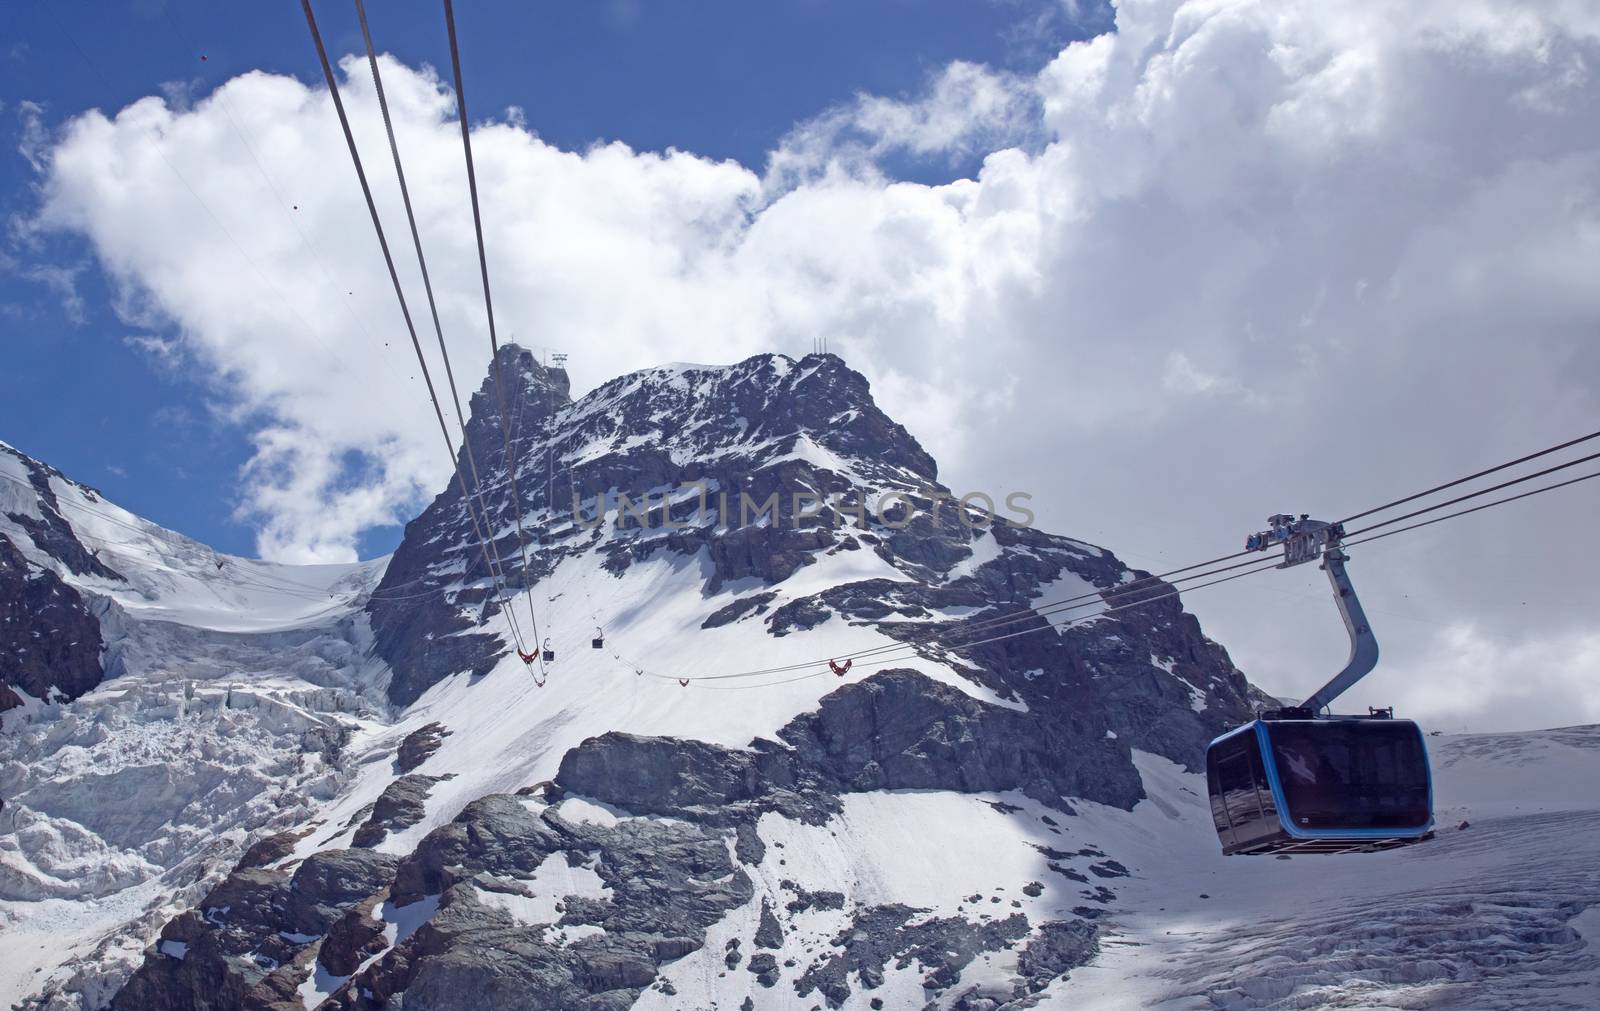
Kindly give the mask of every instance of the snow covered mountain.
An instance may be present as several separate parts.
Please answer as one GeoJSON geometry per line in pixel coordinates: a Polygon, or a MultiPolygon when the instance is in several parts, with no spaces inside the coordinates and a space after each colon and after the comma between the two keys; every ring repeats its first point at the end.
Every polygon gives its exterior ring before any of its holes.
{"type": "Polygon", "coordinates": [[[1593,872],[1600,730],[1434,741],[1442,824],[1472,826],[1402,853],[1260,862],[1219,856],[1197,770],[1205,742],[1262,698],[1174,599],[1050,629],[1000,640],[955,634],[961,619],[1024,616],[1037,603],[1116,591],[1138,576],[1105,550],[960,507],[915,439],[876,408],[864,379],[829,354],[643,370],[571,400],[565,375],[508,346],[499,358],[505,405],[487,380],[473,399],[462,468],[481,474],[493,548],[481,553],[459,488],[452,484],[411,524],[393,558],[355,566],[284,567],[226,557],[146,522],[7,446],[0,459],[0,608],[0,680],[11,694],[0,749],[0,994],[38,1008],[702,1008],[1142,1006],[1491,1006],[1568,1001],[1596,982],[1600,874],[1593,872]],[[514,652],[508,610],[531,646],[547,638],[556,655],[543,688],[514,652]],[[881,647],[840,677],[826,659],[881,647]]]}
{"type": "Polygon", "coordinates": [[[57,1006],[103,1007],[166,918],[204,894],[235,862],[251,834],[304,821],[338,790],[342,748],[363,730],[385,724],[383,707],[363,695],[387,673],[367,657],[371,638],[358,606],[381,574],[384,562],[348,566],[280,566],[224,555],[131,514],[47,466],[0,443],[0,826],[0,995],[8,1003],[45,990],[71,992],[57,1006]]]}

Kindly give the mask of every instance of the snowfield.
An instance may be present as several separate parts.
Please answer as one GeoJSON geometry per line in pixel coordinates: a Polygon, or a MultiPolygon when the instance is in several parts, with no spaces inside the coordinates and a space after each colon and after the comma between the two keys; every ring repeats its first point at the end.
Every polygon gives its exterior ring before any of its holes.
{"type": "Polygon", "coordinates": [[[1203,780],[1153,756],[1138,756],[1149,797],[1132,814],[1085,805],[1080,814],[1088,836],[1123,857],[1133,872],[1104,921],[1101,957],[1051,989],[1049,1006],[1108,1008],[1593,1008],[1600,1005],[1600,726],[1520,734],[1435,737],[1429,740],[1436,783],[1437,838],[1421,845],[1380,854],[1276,859],[1221,857],[1212,834],[1203,780]]]}
{"type": "MultiPolygon", "coordinates": [[[[667,970],[676,995],[647,991],[638,1008],[736,1008],[750,988],[744,972],[727,972],[722,953],[732,939],[749,952],[763,896],[778,904],[794,895],[784,880],[808,889],[843,889],[846,907],[897,902],[927,910],[920,918],[957,914],[988,921],[1020,910],[1036,923],[1096,902],[1084,896],[1107,884],[1116,896],[1101,906],[1101,954],[1046,990],[1037,1007],[1102,1009],[1531,1008],[1593,1009],[1600,1002],[1600,726],[1535,733],[1432,738],[1441,830],[1435,841],[1382,855],[1222,858],[1211,826],[1203,779],[1157,756],[1136,756],[1149,796],[1132,813],[1085,803],[1069,818],[1020,797],[904,792],[849,795],[843,813],[824,826],[800,825],[768,814],[759,825],[768,856],[756,871],[757,897],[710,931],[706,947],[667,970]],[[1125,866],[1128,876],[1099,877],[1092,865],[1085,885],[1054,872],[1038,848],[1101,851],[1125,866]],[[1044,884],[1038,897],[1022,891],[1031,881],[1044,884]]],[[[782,979],[767,1007],[812,1007],[817,999],[793,1001],[792,981],[850,920],[843,911],[811,910],[777,955],[782,979]]],[[[922,972],[915,964],[890,972],[877,990],[856,990],[844,1007],[923,1007],[922,972]]],[[[1002,952],[973,959],[949,995],[977,992],[1008,1000],[1016,955],[1002,952]]]]}

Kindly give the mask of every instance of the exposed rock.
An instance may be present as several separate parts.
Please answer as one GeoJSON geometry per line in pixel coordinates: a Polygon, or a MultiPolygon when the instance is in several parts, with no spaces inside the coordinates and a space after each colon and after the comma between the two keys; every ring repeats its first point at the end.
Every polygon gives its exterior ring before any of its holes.
{"type": "Polygon", "coordinates": [[[1018,953],[1018,971],[1025,981],[1017,989],[1016,996],[1020,997],[1027,993],[1037,993],[1071,969],[1086,963],[1098,952],[1098,931],[1091,922],[1083,920],[1050,921],[1040,925],[1038,931],[1018,953]]]}
{"type": "Polygon", "coordinates": [[[792,914],[814,909],[821,910],[839,910],[844,908],[846,898],[842,892],[827,890],[809,891],[785,880],[782,884],[784,888],[795,893],[796,898],[786,903],[786,910],[792,914]]]}
{"type": "MultiPolygon", "coordinates": [[[[60,503],[51,484],[51,479],[69,480],[59,471],[8,446],[0,444],[0,454],[16,459],[26,472],[36,500],[38,517],[18,512],[6,512],[7,518],[22,528],[36,547],[61,563],[73,574],[98,577],[125,583],[124,576],[100,561],[97,550],[84,546],[61,510],[60,503]]],[[[97,490],[75,481],[89,503],[99,502],[100,494],[97,490]]]]}
{"type": "Polygon", "coordinates": [[[766,852],[766,847],[754,824],[748,821],[741,821],[736,826],[736,856],[741,863],[754,865],[761,862],[766,852]]]}
{"type": "Polygon", "coordinates": [[[397,750],[395,761],[396,771],[403,774],[412,772],[437,751],[451,731],[439,722],[432,722],[412,732],[402,741],[397,750]]]}
{"type": "Polygon", "coordinates": [[[426,812],[426,799],[434,784],[454,776],[436,777],[412,773],[403,776],[388,785],[373,805],[369,814],[352,838],[352,846],[374,847],[390,833],[401,831],[421,821],[426,812]]]}
{"type": "Polygon", "coordinates": [[[567,823],[550,809],[536,815],[514,797],[496,795],[474,802],[451,824],[432,831],[396,871],[391,901],[402,907],[431,895],[439,896],[438,911],[412,934],[360,975],[336,999],[335,1007],[376,1007],[402,991],[407,1004],[432,1009],[495,1007],[626,1007],[656,978],[659,963],[686,955],[702,946],[706,928],[751,897],[751,882],[729,855],[727,833],[687,823],[631,818],[610,826],[567,823]],[[480,898],[480,889],[529,880],[546,860],[557,855],[591,866],[610,893],[608,900],[568,899],[559,924],[598,926],[603,932],[563,946],[518,923],[510,914],[480,898]]]}
{"type": "Polygon", "coordinates": [[[566,790],[635,811],[693,817],[697,810],[748,802],[815,818],[835,808],[838,793],[880,789],[950,789],[968,792],[1018,790],[1045,804],[1060,805],[1064,796],[1078,796],[1129,809],[1143,795],[1141,782],[1126,757],[1126,746],[1105,737],[1103,725],[1076,718],[1051,720],[984,703],[912,670],[890,670],[844,686],[824,698],[816,712],[798,717],[778,733],[783,745],[757,740],[747,752],[705,744],[614,733],[591,739],[565,755],[556,781],[566,790]]]}
{"type": "Polygon", "coordinates": [[[795,983],[796,993],[802,997],[819,990],[831,1008],[841,1007],[851,994],[850,977],[855,975],[864,989],[871,990],[883,984],[885,966],[893,960],[899,969],[915,964],[928,972],[923,986],[934,993],[954,985],[967,965],[982,952],[1000,950],[1029,932],[1028,920],[1018,912],[1003,919],[973,923],[959,917],[935,917],[907,925],[920,910],[901,905],[869,907],[856,913],[851,923],[832,940],[833,952],[808,968],[795,983]]]}
{"type": "MultiPolygon", "coordinates": [[[[908,432],[875,406],[866,379],[832,355],[811,355],[798,363],[767,354],[724,368],[670,367],[639,372],[604,384],[573,405],[565,371],[543,367],[526,350],[505,344],[496,360],[507,403],[523,434],[517,467],[525,510],[547,518],[526,534],[529,580],[543,578],[566,555],[592,547],[583,530],[567,522],[576,500],[590,516],[601,495],[616,510],[620,493],[642,503],[652,489],[704,485],[706,512],[719,522],[702,522],[700,502],[681,502],[673,522],[693,521],[687,528],[665,531],[665,511],[657,502],[651,524],[665,536],[619,539],[603,545],[610,571],[619,572],[662,548],[690,556],[703,549],[712,564],[707,593],[744,577],[779,583],[840,542],[833,529],[843,518],[830,511],[812,518],[815,504],[795,496],[838,497],[859,493],[850,478],[803,459],[802,439],[854,464],[855,478],[894,487],[936,485],[937,465],[908,432]],[[569,461],[567,486],[557,493],[535,477],[551,454],[569,461]]],[[[459,488],[452,482],[412,524],[370,603],[377,652],[395,669],[389,697],[404,705],[450,673],[485,670],[497,651],[493,639],[472,629],[498,609],[482,592],[454,588],[488,577],[459,488]]],[[[478,470],[487,478],[507,472],[495,387],[488,379],[473,398],[466,438],[478,470]]],[[[502,495],[489,503],[491,528],[511,531],[510,502],[502,495]]],[[[766,606],[742,602],[708,622],[709,628],[766,606]]],[[[514,531],[494,546],[501,558],[520,557],[514,531]]],[[[525,582],[520,565],[505,573],[514,590],[525,582]]],[[[969,549],[951,547],[945,554],[957,558],[969,549]]]]}
{"type": "Polygon", "coordinates": [[[389,880],[398,861],[395,856],[359,849],[318,852],[309,857],[295,870],[291,883],[286,914],[287,931],[310,935],[323,934],[349,906],[366,898],[389,880]]]}
{"type": "Polygon", "coordinates": [[[613,732],[585,742],[565,755],[555,782],[567,792],[597,799],[640,813],[669,814],[696,807],[719,806],[755,797],[761,782],[753,756],[697,741],[656,738],[613,732]]]}
{"type": "Polygon", "coordinates": [[[310,828],[280,832],[262,837],[252,844],[241,857],[236,866],[236,870],[264,867],[278,861],[290,854],[299,840],[310,832],[310,828]]]}
{"type": "Polygon", "coordinates": [[[769,952],[762,952],[752,956],[746,967],[747,971],[755,975],[759,984],[764,987],[770,988],[775,986],[780,976],[780,971],[775,956],[769,952]]]}
{"type": "Polygon", "coordinates": [[[770,604],[778,596],[774,590],[742,597],[712,613],[701,624],[702,629],[714,628],[733,623],[751,614],[761,614],[766,612],[770,604]]]}
{"type": "MultiPolygon", "coordinates": [[[[98,685],[104,676],[101,657],[103,646],[100,625],[83,597],[48,568],[29,562],[9,538],[0,533],[0,686],[14,686],[36,698],[76,698],[98,685]]],[[[0,699],[0,712],[21,702],[17,695],[8,691],[0,699]]],[[[12,516],[15,521],[28,517],[12,516]]]]}
{"type": "MultiPolygon", "coordinates": [[[[441,678],[463,670],[484,674],[503,653],[496,636],[470,630],[497,612],[497,605],[480,592],[429,593],[446,587],[456,577],[439,575],[438,543],[464,546],[456,555],[467,564],[466,580],[488,579],[490,575],[471,529],[459,485],[451,481],[424,513],[407,524],[404,536],[368,606],[375,635],[374,649],[394,671],[387,693],[396,704],[409,704],[441,678]]],[[[492,365],[503,385],[505,404],[500,404],[493,373],[473,396],[465,437],[480,475],[490,475],[505,470],[506,457],[500,411],[516,412],[524,429],[534,430],[548,421],[554,411],[570,402],[568,378],[563,370],[543,368],[527,350],[506,343],[492,365]]],[[[493,548],[502,558],[519,555],[514,533],[510,543],[493,548]]],[[[463,472],[469,471],[464,447],[460,461],[463,472]]],[[[507,574],[522,578],[519,570],[507,574]]]]}
{"type": "Polygon", "coordinates": [[[773,949],[781,949],[784,942],[784,932],[768,898],[764,895],[758,927],[754,937],[754,941],[758,948],[773,949]]]}
{"type": "Polygon", "coordinates": [[[330,926],[319,947],[317,959],[330,975],[340,977],[352,975],[366,958],[379,954],[387,947],[383,920],[374,914],[387,893],[381,890],[349,908],[330,926]]]}
{"type": "Polygon", "coordinates": [[[172,1011],[183,1008],[216,1009],[231,1008],[274,1009],[302,1008],[296,989],[308,974],[318,947],[312,942],[339,919],[346,908],[371,895],[392,874],[397,858],[365,851],[343,850],[314,854],[293,872],[253,867],[236,870],[206,896],[196,908],[169,921],[142,965],[117,995],[114,1005],[118,1011],[172,1011]]]}

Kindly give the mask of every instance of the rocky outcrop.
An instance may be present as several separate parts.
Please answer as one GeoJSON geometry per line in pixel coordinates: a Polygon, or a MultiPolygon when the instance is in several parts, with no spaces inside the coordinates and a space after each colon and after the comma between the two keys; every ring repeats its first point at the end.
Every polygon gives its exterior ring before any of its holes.
{"type": "MultiPolygon", "coordinates": [[[[406,1005],[440,1010],[490,1007],[628,1008],[656,977],[659,965],[701,948],[706,928],[753,895],[749,878],[733,860],[722,832],[685,822],[627,819],[613,825],[567,823],[552,808],[536,813],[520,797],[492,796],[470,804],[452,824],[433,831],[397,870],[389,901],[399,911],[437,899],[437,912],[342,987],[330,1007],[376,1009],[403,992],[406,1005]],[[516,896],[531,894],[529,885],[552,859],[591,870],[597,880],[599,896],[569,896],[561,903],[548,930],[519,918],[516,896]],[[586,928],[579,939],[561,943],[562,928],[586,928]]],[[[361,914],[349,912],[335,934],[361,914]]]]}
{"type": "MultiPolygon", "coordinates": [[[[51,480],[68,480],[61,472],[0,442],[0,454],[15,459],[27,473],[33,501],[28,512],[6,511],[6,517],[21,528],[38,549],[60,562],[72,573],[122,582],[126,578],[100,560],[97,549],[84,545],[63,513],[51,480]]],[[[74,481],[89,503],[100,502],[99,492],[74,481]]]]}
{"type": "Polygon", "coordinates": [[[454,776],[434,777],[412,773],[402,776],[387,786],[374,804],[368,816],[352,837],[352,845],[356,847],[372,847],[383,841],[388,834],[401,831],[421,821],[426,812],[426,799],[433,786],[442,780],[454,776]]]}
{"type": "Polygon", "coordinates": [[[168,922],[143,964],[113,1000],[116,1011],[177,1011],[181,1009],[304,1009],[297,989],[309,973],[320,939],[347,910],[383,886],[392,875],[397,857],[360,850],[343,850],[314,854],[293,871],[251,867],[235,870],[193,909],[168,922]]]}
{"type": "MultiPolygon", "coordinates": [[[[28,561],[7,536],[0,534],[0,689],[10,685],[36,698],[76,698],[96,686],[103,679],[101,626],[82,596],[48,569],[28,561]]],[[[15,692],[0,692],[0,711],[21,701],[15,692]]]]}
{"type": "Polygon", "coordinates": [[[408,734],[398,747],[395,760],[396,772],[403,774],[412,772],[436,752],[451,731],[438,722],[432,722],[408,734]]]}
{"type": "Polygon", "coordinates": [[[300,839],[310,833],[309,828],[273,833],[258,839],[248,847],[236,865],[236,870],[265,867],[290,855],[300,839]]]}
{"type": "MultiPolygon", "coordinates": [[[[521,567],[498,403],[491,378],[473,397],[466,441],[491,493],[485,500],[492,529],[505,531],[493,547],[513,590],[544,577],[566,554],[601,549],[614,573],[663,549],[691,555],[704,547],[713,563],[706,590],[749,576],[778,583],[838,541],[830,516],[796,520],[816,506],[794,496],[860,496],[862,486],[913,488],[936,485],[936,464],[908,432],[874,405],[866,380],[833,355],[813,355],[799,361],[765,354],[728,367],[670,366],[619,377],[572,403],[565,371],[542,367],[528,351],[506,344],[496,360],[516,436],[513,448],[529,555],[526,579],[521,567]],[[616,514],[625,495],[637,506],[659,488],[704,488],[703,496],[681,495],[669,510],[676,529],[666,530],[668,509],[651,498],[647,518],[629,520],[638,535],[596,543],[573,515],[594,516],[599,505],[616,514]],[[848,474],[813,461],[812,456],[851,460],[848,474]],[[773,520],[757,522],[770,499],[773,520]]],[[[411,525],[370,603],[377,650],[396,672],[388,690],[393,701],[406,705],[443,677],[463,671],[483,672],[504,649],[475,628],[496,612],[491,578],[458,487],[453,481],[411,525]]]]}
{"type": "Polygon", "coordinates": [[[927,971],[923,985],[926,992],[937,993],[955,984],[964,969],[982,953],[1004,949],[1030,932],[1029,920],[1016,912],[1002,919],[974,923],[962,917],[912,918],[924,911],[902,905],[873,906],[856,914],[848,925],[830,942],[836,952],[812,967],[795,982],[796,995],[803,998],[819,991],[830,1008],[841,1008],[852,992],[851,976],[865,989],[875,989],[884,982],[885,967],[893,962],[901,966],[914,962],[927,971]]]}
{"type": "MultiPolygon", "coordinates": [[[[1063,977],[1072,969],[1088,962],[1098,951],[1098,929],[1090,920],[1051,921],[1040,925],[1038,932],[1018,953],[1018,971],[1025,981],[1017,988],[1028,994],[1037,994],[1055,980],[1063,977]]],[[[1016,992],[1015,997],[1024,997],[1024,992],[1016,992]]]]}
{"type": "Polygon", "coordinates": [[[834,812],[839,793],[896,789],[942,789],[970,792],[1017,790],[1047,805],[1062,807],[1071,796],[1129,808],[1142,796],[1142,786],[1128,759],[1127,745],[1107,736],[1105,724],[1082,714],[1064,720],[983,703],[912,670],[888,670],[824,696],[816,713],[801,715],[778,733],[778,742],[755,740],[747,750],[734,751],[705,743],[611,733],[584,742],[564,757],[556,782],[562,789],[634,811],[684,817],[723,817],[725,808],[772,809],[813,821],[834,812]]]}

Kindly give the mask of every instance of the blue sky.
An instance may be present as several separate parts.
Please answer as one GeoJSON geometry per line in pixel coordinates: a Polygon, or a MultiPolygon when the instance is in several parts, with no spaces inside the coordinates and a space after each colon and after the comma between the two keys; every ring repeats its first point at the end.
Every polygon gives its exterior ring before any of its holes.
{"type": "MultiPolygon", "coordinates": [[[[943,65],[959,59],[1022,72],[1036,70],[1067,41],[1105,27],[1095,16],[1072,23],[1052,0],[1013,0],[693,2],[468,3],[457,8],[475,116],[521,107],[531,128],[562,148],[581,149],[598,140],[621,140],[641,150],[677,148],[762,168],[767,152],[795,125],[863,92],[891,96],[915,95],[943,65]]],[[[105,491],[128,508],[227,551],[254,554],[254,532],[234,519],[239,469],[250,457],[247,426],[225,422],[212,409],[211,391],[188,370],[163,369],[123,338],[162,330],[128,325],[113,310],[114,295],[80,237],[52,235],[33,248],[8,239],[0,264],[0,345],[5,348],[0,438],[105,491]]],[[[152,93],[201,96],[234,75],[257,68],[321,82],[297,3],[208,4],[185,0],[142,0],[118,4],[21,0],[0,17],[0,120],[10,140],[0,158],[0,212],[8,221],[34,212],[38,176],[22,148],[28,146],[26,102],[41,107],[46,130],[91,107],[111,112],[152,93]]],[[[408,0],[369,6],[378,43],[410,65],[449,66],[439,3],[408,0]]],[[[318,15],[333,52],[356,52],[361,44],[350,5],[323,2],[318,15]]],[[[964,160],[900,160],[889,167],[898,177],[936,182],[973,170],[964,160]]],[[[363,557],[392,549],[398,527],[366,532],[360,546],[363,557]]],[[[199,218],[173,222],[174,229],[215,227],[199,218]]]]}

